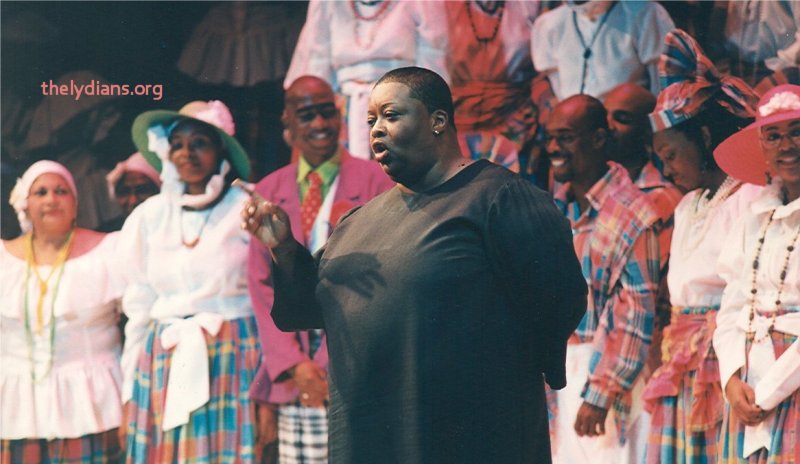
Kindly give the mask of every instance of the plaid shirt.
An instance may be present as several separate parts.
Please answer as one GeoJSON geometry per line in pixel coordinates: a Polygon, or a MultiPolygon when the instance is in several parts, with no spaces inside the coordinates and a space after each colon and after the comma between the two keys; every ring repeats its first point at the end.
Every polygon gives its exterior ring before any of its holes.
{"type": "Polygon", "coordinates": [[[667,265],[674,222],[673,217],[674,211],[683,196],[682,192],[664,176],[652,162],[648,162],[642,169],[634,183],[641,191],[645,193],[655,206],[660,219],[658,230],[658,238],[660,246],[662,270],[667,265]]]}
{"type": "Polygon", "coordinates": [[[630,406],[630,391],[644,365],[652,335],[657,290],[661,267],[659,242],[656,229],[660,218],[655,204],[630,181],[627,171],[617,163],[609,163],[610,169],[586,194],[590,207],[582,213],[577,201],[569,195],[570,184],[566,184],[554,194],[555,202],[571,222],[576,253],[581,262],[584,276],[591,291],[586,314],[570,340],[571,343],[593,343],[594,348],[590,366],[589,379],[582,396],[586,402],[607,409],[614,406],[617,411],[618,425],[623,438],[630,406]]]}

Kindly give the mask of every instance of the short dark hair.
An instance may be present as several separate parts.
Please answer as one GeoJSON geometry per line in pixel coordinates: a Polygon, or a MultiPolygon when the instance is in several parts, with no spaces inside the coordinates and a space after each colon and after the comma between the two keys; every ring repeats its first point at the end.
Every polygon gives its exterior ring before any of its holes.
{"type": "Polygon", "coordinates": [[[395,82],[400,83],[409,88],[411,97],[423,103],[428,111],[443,110],[447,115],[451,126],[455,128],[454,106],[450,89],[448,85],[442,77],[433,71],[419,67],[411,66],[392,70],[384,74],[377,82],[375,86],[385,83],[395,82]]]}
{"type": "Polygon", "coordinates": [[[573,101],[581,102],[584,113],[581,120],[585,124],[584,128],[589,130],[604,129],[607,133],[609,130],[607,115],[607,111],[602,102],[598,99],[592,96],[585,94],[576,94],[565,99],[562,103],[573,101]]]}
{"type": "Polygon", "coordinates": [[[674,126],[675,131],[682,133],[699,148],[702,158],[703,168],[710,170],[720,170],[713,156],[713,152],[720,143],[752,122],[751,118],[742,118],[732,113],[713,100],[708,100],[695,117],[674,126]],[[706,147],[702,131],[702,127],[708,128],[710,135],[710,146],[706,147]]]}

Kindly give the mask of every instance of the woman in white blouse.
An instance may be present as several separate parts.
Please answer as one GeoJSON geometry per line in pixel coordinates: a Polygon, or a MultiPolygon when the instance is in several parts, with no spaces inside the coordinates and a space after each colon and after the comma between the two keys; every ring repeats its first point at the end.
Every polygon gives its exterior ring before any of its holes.
{"type": "Polygon", "coordinates": [[[129,318],[123,355],[125,413],[127,421],[127,462],[251,462],[255,460],[255,404],[249,400],[249,388],[261,358],[253,312],[247,288],[246,265],[249,237],[240,227],[239,213],[247,196],[242,190],[229,188],[234,177],[248,178],[249,160],[234,136],[234,124],[228,108],[219,101],[189,103],[179,111],[148,111],[137,117],[132,128],[133,139],[141,154],[162,173],[162,192],[144,202],[128,217],[120,236],[120,255],[124,260],[129,282],[123,298],[123,310],[129,318]]]}
{"type": "Polygon", "coordinates": [[[727,176],[714,161],[713,150],[725,139],[752,121],[758,96],[738,78],[721,77],[693,38],[683,31],[677,30],[667,34],[668,53],[663,54],[659,68],[662,78],[672,83],[659,94],[655,110],[650,116],[654,132],[653,148],[664,164],[664,173],[672,177],[678,186],[688,191],[675,210],[667,280],[671,306],[670,324],[663,330],[662,363],[649,380],[643,395],[652,418],[647,450],[647,464],[716,463],[718,437],[722,421],[723,399],[716,353],[712,347],[712,337],[725,283],[717,273],[715,263],[733,225],[743,214],[759,188],[727,176]]]}
{"type": "Polygon", "coordinates": [[[118,462],[120,453],[117,431],[121,420],[120,396],[121,376],[119,361],[120,341],[115,302],[121,286],[113,276],[113,257],[116,237],[76,227],[77,191],[72,177],[65,167],[53,161],[40,161],[33,164],[17,182],[9,198],[19,218],[24,235],[1,244],[0,257],[0,462],[118,462]]]}
{"type": "Polygon", "coordinates": [[[727,282],[714,335],[714,346],[719,358],[721,379],[728,402],[722,433],[719,463],[796,463],[800,447],[800,284],[800,86],[780,85],[765,93],[759,102],[755,123],[726,140],[715,152],[716,160],[728,174],[745,181],[762,184],[769,178],[769,185],[750,203],[748,212],[733,229],[719,260],[719,272],[727,282]]]}

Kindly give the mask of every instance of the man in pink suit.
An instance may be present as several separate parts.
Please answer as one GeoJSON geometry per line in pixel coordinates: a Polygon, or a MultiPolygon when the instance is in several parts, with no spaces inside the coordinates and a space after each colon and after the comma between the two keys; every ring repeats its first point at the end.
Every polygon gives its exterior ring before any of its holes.
{"type": "MultiPolygon", "coordinates": [[[[257,193],[280,206],[288,213],[295,238],[313,252],[322,246],[340,217],[350,209],[363,204],[394,185],[376,162],[354,158],[338,144],[341,120],[330,85],[317,77],[303,76],[294,81],[286,91],[285,108],[282,117],[287,141],[302,154],[298,161],[276,171],[259,182],[256,187],[257,193]]],[[[261,409],[262,420],[270,420],[270,410],[276,410],[278,421],[278,452],[281,463],[327,463],[327,418],[326,407],[328,396],[327,372],[328,356],[324,332],[316,330],[286,333],[276,327],[270,315],[273,303],[270,251],[254,239],[250,244],[249,267],[249,288],[257,319],[264,358],[251,390],[251,397],[264,404],[261,409]]]]}

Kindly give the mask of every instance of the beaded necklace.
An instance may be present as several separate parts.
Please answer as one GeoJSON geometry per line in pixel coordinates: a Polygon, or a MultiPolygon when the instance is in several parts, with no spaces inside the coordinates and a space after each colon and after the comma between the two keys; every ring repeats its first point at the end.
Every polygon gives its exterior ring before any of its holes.
{"type": "Polygon", "coordinates": [[[181,242],[183,246],[192,249],[196,247],[200,240],[202,234],[216,205],[215,203],[209,210],[206,215],[204,220],[199,229],[196,236],[192,241],[188,241],[184,238],[183,223],[183,208],[181,208],[179,221],[180,225],[181,242]]]}
{"type": "Polygon", "coordinates": [[[470,27],[475,38],[480,44],[485,45],[493,41],[497,36],[503,16],[505,1],[498,1],[492,9],[477,0],[475,2],[481,10],[489,16],[494,16],[497,12],[497,18],[490,36],[480,36],[478,32],[473,18],[470,0],[465,0],[465,6],[469,21],[470,27]]]}
{"type": "Polygon", "coordinates": [[[757,282],[757,271],[759,267],[759,262],[760,256],[765,240],[768,229],[772,222],[776,210],[772,210],[765,224],[762,229],[754,259],[752,265],[752,280],[750,310],[749,317],[747,334],[754,337],[753,343],[758,343],[769,338],[771,333],[775,326],[777,316],[782,308],[781,296],[784,288],[787,274],[790,257],[795,248],[795,244],[800,236],[800,228],[797,232],[786,248],[787,252],[780,275],[780,282],[775,303],[775,310],[772,315],[771,322],[765,334],[760,338],[756,339],[753,324],[756,310],[757,282]]]}
{"type": "Polygon", "coordinates": [[[715,213],[720,205],[734,193],[738,190],[742,183],[735,179],[728,176],[717,189],[712,197],[708,199],[708,189],[698,194],[693,202],[690,217],[690,221],[693,226],[701,224],[702,229],[698,232],[692,234],[687,245],[688,249],[692,250],[696,248],[704,238],[709,228],[714,221],[709,216],[715,213]]]}
{"type": "Polygon", "coordinates": [[[24,322],[32,380],[37,383],[48,374],[52,367],[55,344],[55,329],[56,323],[54,313],[55,302],[58,292],[66,261],[72,247],[74,236],[74,230],[71,230],[65,243],[59,251],[55,261],[47,278],[43,280],[38,272],[34,253],[32,232],[26,239],[26,275],[24,287],[24,322]],[[43,327],[43,306],[44,298],[49,289],[48,282],[53,275],[57,274],[51,300],[50,317],[50,331],[49,335],[50,349],[49,358],[47,369],[41,378],[37,378],[33,353],[35,342],[30,320],[29,301],[29,288],[30,278],[33,273],[39,284],[39,296],[36,310],[37,324],[36,331],[37,335],[41,335],[43,327]]]}

